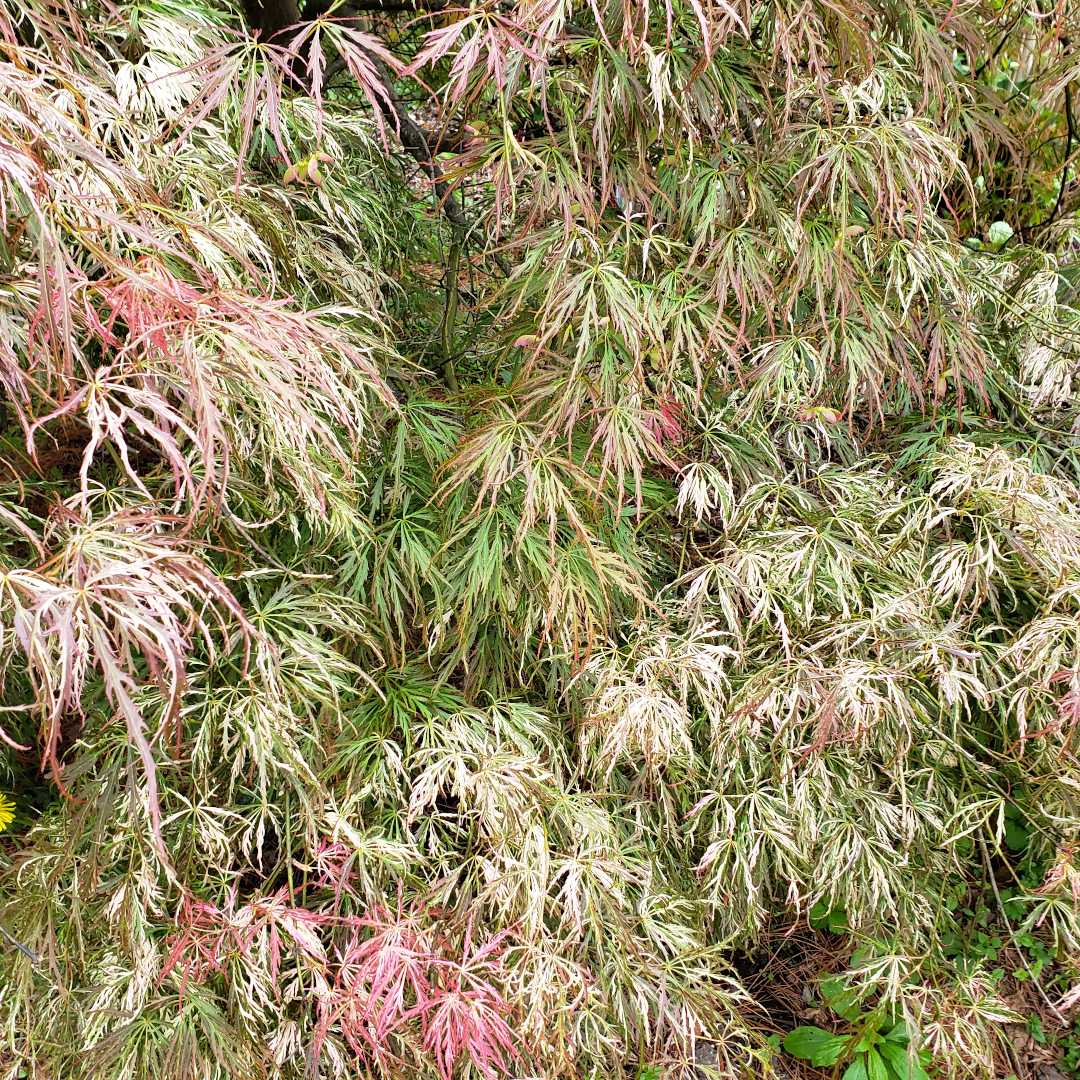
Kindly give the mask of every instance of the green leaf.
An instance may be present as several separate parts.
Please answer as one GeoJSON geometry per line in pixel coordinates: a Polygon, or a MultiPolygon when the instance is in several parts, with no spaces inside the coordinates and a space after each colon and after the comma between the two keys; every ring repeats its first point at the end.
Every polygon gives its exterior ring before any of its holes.
{"type": "Polygon", "coordinates": [[[880,1048],[880,1054],[900,1080],[909,1080],[910,1074],[910,1063],[908,1053],[905,1047],[901,1046],[899,1042],[887,1038],[880,1048]]]}
{"type": "Polygon", "coordinates": [[[845,1019],[852,1020],[857,1017],[860,1011],[858,1003],[861,996],[858,991],[849,989],[843,976],[835,975],[819,977],[819,987],[821,991],[823,1003],[845,1019]]]}
{"type": "Polygon", "coordinates": [[[868,1076],[867,1069],[864,1058],[860,1056],[853,1061],[844,1072],[842,1080],[868,1080],[868,1076]]]}
{"type": "Polygon", "coordinates": [[[913,1057],[909,1055],[908,1050],[898,1042],[887,1038],[880,1048],[880,1053],[884,1060],[900,1080],[928,1080],[928,1076],[919,1059],[923,1056],[924,1051],[913,1057]]]}
{"type": "Polygon", "coordinates": [[[783,1040],[784,1049],[796,1057],[808,1060],[815,1066],[822,1066],[835,1064],[843,1050],[846,1040],[817,1027],[805,1026],[794,1029],[783,1040]]]}
{"type": "Polygon", "coordinates": [[[884,1033],[885,1039],[891,1042],[907,1043],[910,1037],[908,1031],[906,1021],[901,1020],[888,1031],[884,1033]]]}
{"type": "Polygon", "coordinates": [[[868,1080],[888,1080],[885,1062],[881,1054],[876,1048],[871,1048],[867,1054],[867,1068],[868,1080]]]}
{"type": "Polygon", "coordinates": [[[822,900],[813,905],[808,913],[808,921],[813,929],[826,929],[835,934],[846,934],[849,930],[846,917],[846,910],[842,907],[828,908],[822,900]]]}
{"type": "Polygon", "coordinates": [[[995,244],[1002,244],[1011,238],[1014,232],[1011,226],[1006,222],[1001,219],[992,223],[988,229],[987,236],[990,243],[995,244]]]}
{"type": "Polygon", "coordinates": [[[1030,831],[1022,825],[1006,819],[1004,834],[1006,843],[1011,850],[1018,852],[1024,851],[1027,847],[1030,835],[1030,831]]]}

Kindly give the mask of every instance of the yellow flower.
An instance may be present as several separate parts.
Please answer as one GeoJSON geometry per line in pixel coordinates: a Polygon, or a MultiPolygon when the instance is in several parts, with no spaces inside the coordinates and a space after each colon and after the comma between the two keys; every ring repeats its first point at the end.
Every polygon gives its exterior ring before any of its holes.
{"type": "Polygon", "coordinates": [[[15,805],[5,796],[0,794],[0,831],[5,830],[15,818],[15,805]]]}

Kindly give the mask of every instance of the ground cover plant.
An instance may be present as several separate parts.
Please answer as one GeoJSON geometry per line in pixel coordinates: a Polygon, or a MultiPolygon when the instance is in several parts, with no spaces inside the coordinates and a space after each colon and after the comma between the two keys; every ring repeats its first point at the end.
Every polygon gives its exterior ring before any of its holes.
{"type": "Polygon", "coordinates": [[[298,7],[290,0],[3,0],[0,30],[0,1076],[8,1080],[235,1080],[250,1077],[775,1077],[1057,1079],[1080,1065],[1080,916],[1080,452],[1076,14],[1072,5],[888,0],[368,0],[298,7]]]}

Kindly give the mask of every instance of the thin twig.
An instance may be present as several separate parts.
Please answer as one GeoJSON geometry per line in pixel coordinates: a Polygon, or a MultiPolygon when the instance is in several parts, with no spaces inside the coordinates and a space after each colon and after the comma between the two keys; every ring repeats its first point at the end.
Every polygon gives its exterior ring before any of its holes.
{"type": "Polygon", "coordinates": [[[40,957],[12,936],[7,930],[0,926],[0,932],[10,943],[14,945],[33,962],[36,963],[39,961],[40,957]]]}
{"type": "Polygon", "coordinates": [[[978,841],[991,885],[1006,932],[1017,954],[1028,973],[1032,983],[1051,1013],[1063,1026],[1067,1027],[1068,1023],[1051,1001],[1040,983],[1037,976],[1030,966],[1022,947],[1017,941],[1003,903],[993,871],[986,843],[981,837],[978,841]]]}
{"type": "Polygon", "coordinates": [[[1062,206],[1066,187],[1072,149],[1075,133],[1075,123],[1072,108],[1071,82],[1064,87],[1064,100],[1067,125],[1067,138],[1058,197],[1047,223],[1052,223],[1057,216],[1062,206]]]}
{"type": "Polygon", "coordinates": [[[449,257],[445,272],[445,304],[442,335],[443,368],[447,386],[452,393],[458,393],[459,387],[453,360],[455,327],[458,305],[458,280],[459,264],[462,247],[462,230],[455,228],[449,257]]]}
{"type": "MultiPolygon", "coordinates": [[[[431,181],[439,205],[452,225],[466,233],[472,231],[457,193],[443,178],[443,172],[435,160],[424,130],[411,115],[382,59],[374,53],[367,53],[376,71],[385,94],[378,98],[379,107],[394,124],[395,132],[402,145],[416,161],[431,181]]],[[[512,269],[508,261],[498,251],[492,251],[492,256],[505,276],[509,276],[512,269]]],[[[347,3],[336,9],[348,16],[357,16],[358,5],[347,3]]]]}

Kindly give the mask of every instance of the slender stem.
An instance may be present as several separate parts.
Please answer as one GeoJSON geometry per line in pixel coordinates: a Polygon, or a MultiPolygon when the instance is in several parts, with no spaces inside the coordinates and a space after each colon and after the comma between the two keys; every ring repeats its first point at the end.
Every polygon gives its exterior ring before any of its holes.
{"type": "Polygon", "coordinates": [[[0,934],[23,953],[32,961],[36,963],[40,960],[39,956],[22,944],[0,925],[0,934]]]}
{"type": "MultiPolygon", "coordinates": [[[[435,160],[425,132],[412,116],[385,64],[379,56],[371,52],[367,54],[377,73],[386,95],[377,97],[382,112],[393,122],[396,134],[401,143],[431,180],[435,195],[443,212],[457,231],[468,232],[470,227],[458,195],[443,178],[443,172],[435,160]]],[[[504,276],[509,276],[512,268],[506,258],[494,250],[491,254],[504,276]]],[[[336,9],[345,15],[356,16],[357,8],[348,2],[336,9]]]]}
{"type": "Polygon", "coordinates": [[[289,894],[289,905],[293,904],[295,897],[295,890],[293,878],[291,811],[291,792],[286,787],[285,796],[285,852],[286,866],[289,894]]]}
{"type": "Polygon", "coordinates": [[[444,279],[446,296],[442,333],[443,369],[447,385],[452,393],[458,393],[459,387],[453,360],[456,318],[458,306],[458,274],[462,242],[461,229],[455,229],[444,279]]]}
{"type": "Polygon", "coordinates": [[[1063,1026],[1067,1027],[1068,1023],[1056,1007],[1052,1003],[1029,964],[1022,947],[1017,941],[1003,903],[993,871],[986,843],[980,838],[978,842],[981,850],[986,869],[1004,926],[1006,932],[1021,961],[1028,973],[1032,983],[1051,1013],[1063,1026]]]}
{"type": "Polygon", "coordinates": [[[443,11],[451,5],[452,0],[350,0],[348,6],[357,11],[380,13],[398,13],[402,12],[435,13],[443,11]]]}
{"type": "Polygon", "coordinates": [[[1064,87],[1064,100],[1067,125],[1067,138],[1058,197],[1047,224],[1053,221],[1057,216],[1062,206],[1066,187],[1070,161],[1075,134],[1075,122],[1072,107],[1072,83],[1070,82],[1064,87]]]}

